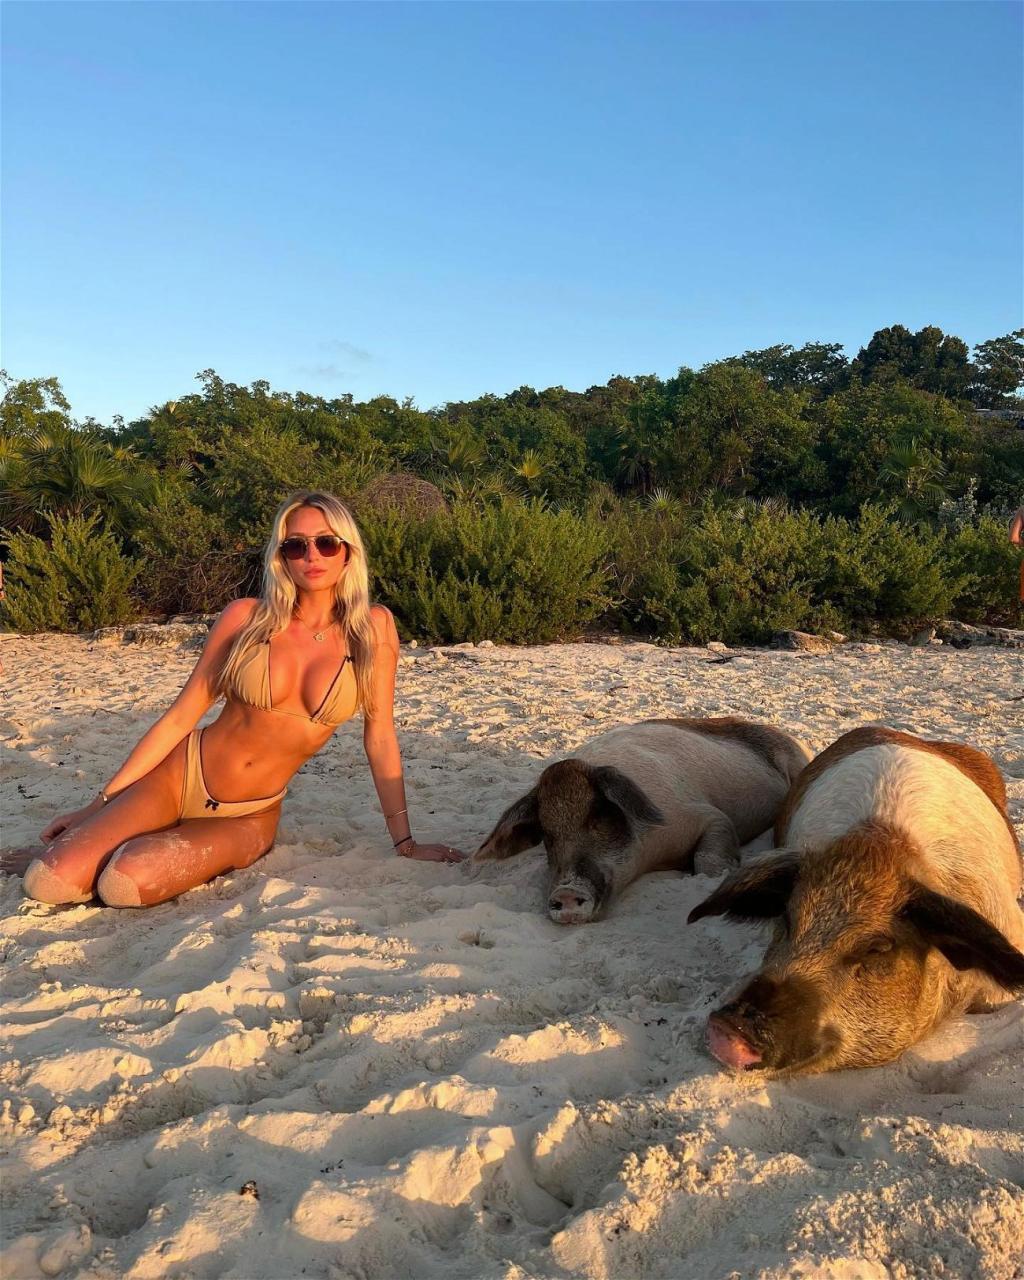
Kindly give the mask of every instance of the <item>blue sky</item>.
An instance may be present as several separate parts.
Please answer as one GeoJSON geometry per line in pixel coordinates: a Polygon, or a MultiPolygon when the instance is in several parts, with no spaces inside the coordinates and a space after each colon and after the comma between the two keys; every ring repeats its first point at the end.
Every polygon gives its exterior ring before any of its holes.
{"type": "Polygon", "coordinates": [[[1022,324],[1022,11],[1013,3],[303,3],[7,3],[3,4],[3,362],[14,377],[59,375],[77,416],[128,417],[196,388],[194,373],[209,366],[236,383],[265,377],[278,389],[412,397],[422,407],[526,384],[581,389],[615,375],[674,370],[776,342],[843,341],[854,352],[879,326],[937,324],[975,344],[1022,324]]]}

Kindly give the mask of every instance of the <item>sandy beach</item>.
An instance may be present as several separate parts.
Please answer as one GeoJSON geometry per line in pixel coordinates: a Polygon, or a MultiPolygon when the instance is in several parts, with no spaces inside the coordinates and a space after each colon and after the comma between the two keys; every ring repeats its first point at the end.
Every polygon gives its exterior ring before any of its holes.
{"type": "MultiPolygon", "coordinates": [[[[1,876],[4,1016],[2,1102],[5,1276],[353,1280],[743,1280],[1020,1277],[1024,1221],[1024,1011],[1020,1004],[952,1022],[890,1067],[785,1082],[726,1075],[703,1049],[704,1018],[725,990],[759,961],[764,935],[717,919],[686,927],[686,914],[709,890],[711,880],[665,873],[640,880],[598,925],[561,929],[544,915],[541,852],[477,870],[405,861],[391,855],[355,721],[346,725],[292,783],[275,848],[255,866],[146,911],[46,906],[22,900],[19,881],[1,876]]],[[[850,727],[871,722],[972,744],[991,753],[1007,778],[1013,821],[1024,836],[1023,654],[1009,648],[846,644],[825,655],[735,649],[731,654],[627,644],[403,650],[396,707],[414,832],[471,850],[542,766],[605,728],[651,716],[745,714],[789,727],[818,751],[850,727]]],[[[46,635],[3,639],[3,845],[29,844],[52,815],[84,803],[183,684],[196,653],[46,635]]]]}

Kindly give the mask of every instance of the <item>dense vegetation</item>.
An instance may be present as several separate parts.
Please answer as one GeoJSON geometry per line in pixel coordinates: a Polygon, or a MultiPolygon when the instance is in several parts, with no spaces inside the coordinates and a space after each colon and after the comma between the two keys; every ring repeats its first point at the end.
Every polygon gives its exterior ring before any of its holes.
{"type": "Polygon", "coordinates": [[[838,344],[772,347],[663,378],[619,377],[583,392],[525,388],[424,411],[383,396],[364,403],[227,383],[209,370],[198,376],[202,388],[129,423],[75,422],[57,379],[5,380],[0,417],[0,501],[8,586],[2,621],[20,630],[91,628],[145,615],[211,611],[258,586],[258,549],[276,505],[294,487],[322,487],[345,497],[356,511],[370,550],[374,593],[392,607],[405,635],[430,640],[492,639],[525,642],[565,638],[597,626],[674,640],[761,641],[779,626],[897,633],[941,615],[1017,623],[1017,553],[1006,538],[1006,519],[1024,496],[1024,329],[974,348],[932,326],[915,333],[896,325],[878,333],[849,361],[838,344]]]}

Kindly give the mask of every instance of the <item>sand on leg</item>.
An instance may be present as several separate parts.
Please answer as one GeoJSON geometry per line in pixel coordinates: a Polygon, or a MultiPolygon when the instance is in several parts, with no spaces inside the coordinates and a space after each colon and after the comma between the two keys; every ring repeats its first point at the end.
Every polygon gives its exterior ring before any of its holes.
{"type": "Polygon", "coordinates": [[[282,807],[278,804],[266,812],[231,818],[200,818],[184,820],[170,830],[138,836],[126,842],[107,863],[97,883],[97,892],[106,905],[123,907],[155,905],[206,882],[219,874],[248,867],[272,847],[282,807]]]}
{"type": "Polygon", "coordinates": [[[110,800],[108,804],[56,839],[38,854],[24,872],[24,891],[28,897],[54,904],[84,902],[94,896],[97,878],[113,852],[127,840],[142,834],[165,830],[177,823],[184,767],[184,743],[180,743],[155,769],[110,800]]]}

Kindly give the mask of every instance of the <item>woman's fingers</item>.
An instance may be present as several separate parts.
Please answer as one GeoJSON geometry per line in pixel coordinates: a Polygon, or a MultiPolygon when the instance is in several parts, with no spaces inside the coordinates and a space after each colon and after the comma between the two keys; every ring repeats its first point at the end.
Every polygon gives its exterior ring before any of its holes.
{"type": "Polygon", "coordinates": [[[423,844],[415,843],[410,852],[405,855],[413,859],[438,862],[458,862],[463,860],[466,856],[463,852],[453,847],[441,844],[423,844]]]}
{"type": "Polygon", "coordinates": [[[68,831],[79,824],[88,814],[87,808],[64,815],[58,816],[40,833],[40,839],[45,843],[50,843],[58,836],[68,831]]]}
{"type": "Polygon", "coordinates": [[[0,850],[0,872],[15,875],[22,875],[30,863],[44,851],[36,848],[0,850]]]}

